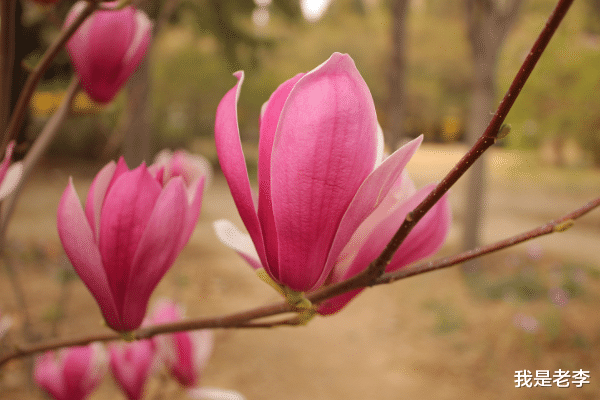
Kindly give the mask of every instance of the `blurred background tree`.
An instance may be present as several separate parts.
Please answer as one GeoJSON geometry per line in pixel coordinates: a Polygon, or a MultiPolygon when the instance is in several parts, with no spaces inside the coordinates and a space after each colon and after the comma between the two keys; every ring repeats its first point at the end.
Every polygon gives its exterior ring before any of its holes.
{"type": "MultiPolygon", "coordinates": [[[[424,134],[427,141],[445,142],[463,139],[467,129],[471,95],[476,71],[468,33],[466,2],[450,2],[439,0],[338,0],[324,3],[317,13],[308,15],[300,0],[148,0],[139,2],[160,23],[149,59],[148,76],[150,91],[146,114],[151,154],[160,148],[196,145],[210,156],[215,110],[222,96],[235,83],[231,73],[241,68],[246,71],[239,121],[244,140],[256,141],[258,133],[257,121],[260,107],[278,85],[298,72],[305,72],[320,64],[335,51],[346,52],[352,56],[370,88],[389,145],[394,146],[400,128],[405,139],[424,134]],[[404,20],[405,50],[400,51],[393,34],[398,18],[394,6],[404,20]],[[391,80],[404,53],[404,91],[395,87],[391,80]],[[405,96],[399,111],[391,99],[395,96],[405,96]],[[393,121],[401,115],[405,122],[393,121]]],[[[596,71],[600,68],[599,40],[595,28],[597,13],[591,13],[596,0],[575,3],[572,13],[576,16],[566,20],[508,119],[514,130],[506,141],[508,147],[527,150],[563,147],[558,153],[567,153],[573,144],[579,146],[583,155],[574,162],[564,161],[569,166],[600,164],[599,116],[590,102],[595,102],[598,82],[596,71]]],[[[85,101],[78,102],[76,118],[69,120],[54,147],[64,153],[91,158],[114,157],[122,144],[125,121],[120,110],[130,109],[127,98],[136,96],[123,94],[104,109],[85,101]]],[[[497,56],[497,75],[487,82],[498,84],[498,89],[485,113],[492,111],[553,6],[547,0],[527,0],[522,3],[521,14],[497,56]]],[[[22,20],[24,29],[22,50],[25,67],[34,65],[49,42],[55,37],[63,18],[74,1],[64,0],[49,8],[24,0],[18,0],[23,7],[22,20]]],[[[63,52],[48,72],[32,106],[34,114],[26,134],[34,137],[73,73],[63,52]]],[[[24,75],[27,69],[17,68],[24,75]]]]}
{"type": "MultiPolygon", "coordinates": [[[[471,48],[473,67],[472,88],[466,132],[467,144],[472,145],[479,138],[486,128],[496,107],[496,99],[497,95],[496,82],[497,65],[501,49],[510,31],[515,23],[522,0],[466,0],[467,37],[471,48]]],[[[480,237],[484,222],[485,180],[485,154],[480,159],[475,162],[468,173],[468,183],[465,207],[465,218],[463,248],[468,249],[477,248],[480,244],[480,237]]],[[[463,264],[463,270],[467,272],[475,272],[480,261],[476,259],[463,264]]]]}
{"type": "Polygon", "coordinates": [[[385,139],[388,144],[394,148],[400,143],[404,135],[406,93],[405,89],[406,71],[406,24],[409,2],[409,0],[391,0],[391,16],[392,20],[391,37],[392,42],[391,49],[391,57],[389,69],[389,89],[388,118],[385,139]]]}

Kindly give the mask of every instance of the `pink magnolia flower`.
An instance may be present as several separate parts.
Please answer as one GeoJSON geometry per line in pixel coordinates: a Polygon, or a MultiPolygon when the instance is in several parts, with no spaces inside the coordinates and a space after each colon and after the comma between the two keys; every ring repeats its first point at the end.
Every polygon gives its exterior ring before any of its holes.
{"type": "Polygon", "coordinates": [[[130,172],[122,157],[118,163],[110,162],[96,176],[89,191],[84,213],[71,179],[61,199],[58,210],[58,232],[65,251],[76,271],[95,298],[108,325],[115,330],[123,332],[137,329],[142,322],[151,293],[189,239],[198,220],[201,206],[204,178],[200,177],[189,184],[178,173],[164,174],[161,168],[153,168],[154,174],[143,164],[130,172]]]}
{"type": "Polygon", "coordinates": [[[98,342],[87,346],[65,348],[58,352],[58,356],[53,352],[49,351],[38,357],[35,362],[34,377],[35,382],[56,400],[84,400],[98,386],[105,374],[107,365],[107,360],[104,348],[98,342]]]}
{"type": "MultiPolygon", "coordinates": [[[[187,388],[199,386],[200,378],[211,354],[213,346],[213,335],[211,330],[196,330],[156,336],[154,339],[156,341],[157,349],[164,364],[178,382],[183,386],[187,388]]],[[[156,305],[153,311],[152,318],[153,323],[157,324],[161,324],[179,321],[183,318],[183,311],[173,302],[169,300],[163,300],[156,305]]]]}
{"type": "Polygon", "coordinates": [[[16,143],[12,141],[6,146],[5,156],[3,160],[0,164],[0,201],[2,200],[12,193],[18,184],[22,176],[23,170],[23,166],[21,162],[16,162],[11,164],[12,154],[16,143]]]}
{"type": "MultiPolygon", "coordinates": [[[[95,101],[105,103],[112,100],[143,59],[151,41],[152,23],[144,13],[130,6],[117,11],[107,10],[100,10],[96,11],[84,21],[67,43],[66,47],[85,91],[95,101]]],[[[65,21],[65,26],[69,26],[83,10],[86,2],[80,0],[71,9],[65,21]]],[[[117,4],[116,2],[103,3],[106,5],[117,4]]]]}
{"type": "Polygon", "coordinates": [[[172,176],[181,176],[189,187],[195,182],[202,177],[204,178],[204,188],[208,187],[212,180],[212,167],[209,161],[201,155],[191,154],[184,150],[178,150],[174,152],[167,150],[163,150],[156,155],[153,163],[148,169],[153,173],[160,174],[164,174],[164,179],[168,179],[172,176]]]}
{"type": "Polygon", "coordinates": [[[155,356],[155,347],[154,342],[150,339],[127,342],[109,345],[110,362],[110,366],[112,373],[120,387],[124,390],[129,400],[137,400],[142,398],[144,386],[153,368],[155,356]]]}
{"type": "MultiPolygon", "coordinates": [[[[260,127],[257,201],[253,196],[242,151],[237,121],[237,103],[244,72],[237,72],[238,83],[224,96],[217,110],[215,129],[218,156],[237,208],[249,234],[243,234],[227,221],[216,221],[215,228],[220,239],[239,253],[255,269],[263,268],[275,282],[297,292],[311,292],[323,286],[344,280],[362,271],[380,254],[407,214],[425,198],[435,185],[428,185],[418,191],[403,169],[423,140],[420,136],[383,160],[383,136],[379,130],[373,101],[368,88],[349,56],[335,53],[326,62],[306,74],[299,74],[279,86],[262,109],[260,127]]],[[[444,241],[450,226],[450,209],[445,195],[419,222],[396,253],[385,271],[393,271],[437,251],[444,241]]],[[[335,297],[321,305],[317,312],[325,315],[336,312],[361,290],[335,297]]]]}

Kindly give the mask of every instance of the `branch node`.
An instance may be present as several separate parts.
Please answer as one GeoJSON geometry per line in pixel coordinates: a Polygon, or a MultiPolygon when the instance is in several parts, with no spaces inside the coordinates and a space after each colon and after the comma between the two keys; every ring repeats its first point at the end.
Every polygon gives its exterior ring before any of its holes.
{"type": "Polygon", "coordinates": [[[510,124],[502,124],[502,125],[496,134],[497,141],[505,138],[510,132],[512,128],[510,124]]]}
{"type": "Polygon", "coordinates": [[[563,232],[567,230],[573,226],[574,225],[574,221],[573,219],[569,219],[567,220],[562,222],[558,224],[553,227],[553,232],[563,232]]]}

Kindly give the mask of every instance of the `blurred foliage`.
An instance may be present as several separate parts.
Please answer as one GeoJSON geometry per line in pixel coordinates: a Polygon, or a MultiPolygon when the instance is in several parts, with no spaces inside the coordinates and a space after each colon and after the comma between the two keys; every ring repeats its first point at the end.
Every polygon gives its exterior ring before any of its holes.
{"type": "MultiPolygon", "coordinates": [[[[596,94],[600,88],[600,37],[597,32],[590,28],[600,20],[597,12],[591,13],[589,7],[593,7],[594,0],[586,2],[576,2],[551,41],[510,114],[507,119],[513,124],[515,134],[511,134],[508,139],[513,147],[536,147],[545,139],[573,137],[590,152],[596,165],[600,167],[600,100],[596,94]]],[[[519,29],[509,38],[499,70],[499,80],[503,88],[507,88],[513,75],[527,53],[530,44],[535,39],[534,34],[540,30],[553,6],[552,2],[540,2],[534,7],[531,3],[524,11],[528,18],[521,18],[519,29]]]]}
{"type": "MultiPolygon", "coordinates": [[[[352,56],[372,92],[381,122],[385,125],[391,25],[388,1],[364,2],[357,0],[336,0],[320,20],[310,23],[301,17],[298,0],[274,0],[269,7],[270,19],[266,26],[255,25],[251,19],[256,6],[252,0],[181,0],[155,39],[152,53],[153,129],[155,148],[187,146],[197,137],[212,137],[215,112],[220,99],[236,82],[230,73],[242,68],[247,73],[238,108],[240,129],[244,140],[256,140],[258,135],[258,117],[260,108],[277,86],[297,73],[311,70],[328,58],[333,51],[346,52],[352,56]]],[[[595,95],[600,88],[600,17],[591,11],[599,0],[587,0],[575,3],[542,58],[507,119],[514,129],[504,143],[515,148],[535,148],[551,138],[573,137],[589,153],[596,164],[600,166],[600,98],[595,95]]],[[[466,35],[465,17],[462,3],[436,0],[413,1],[408,17],[407,60],[407,131],[411,137],[425,133],[426,139],[440,141],[454,140],[462,136],[470,91],[472,66],[466,35]]],[[[555,4],[546,0],[532,0],[525,2],[517,24],[507,40],[498,69],[499,96],[502,96],[555,4]]],[[[71,1],[63,1],[55,11],[35,5],[27,8],[26,19],[36,32],[41,44],[29,55],[28,64],[34,64],[50,39],[56,36],[57,24],[68,9],[71,1]]],[[[88,125],[78,130],[94,135],[100,133],[104,138],[94,140],[80,139],[81,151],[90,156],[89,143],[105,141],[120,120],[112,107],[101,112],[111,114],[102,129],[98,130],[93,117],[79,117],[78,122],[88,125]]],[[[54,90],[65,85],[68,66],[49,75],[41,90],[54,90]]],[[[63,53],[56,62],[64,62],[69,58],[63,53]]],[[[122,97],[115,106],[124,104],[122,97]]]]}
{"type": "Polygon", "coordinates": [[[459,312],[452,307],[448,301],[441,302],[433,299],[424,303],[423,305],[426,309],[434,314],[435,322],[433,329],[433,334],[442,335],[450,334],[462,328],[464,324],[463,318],[460,316],[459,312]]]}

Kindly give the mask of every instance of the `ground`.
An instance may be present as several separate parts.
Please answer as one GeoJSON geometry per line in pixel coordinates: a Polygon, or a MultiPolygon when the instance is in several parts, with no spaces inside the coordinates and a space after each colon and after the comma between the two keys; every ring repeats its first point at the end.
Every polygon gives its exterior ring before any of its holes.
{"type": "MultiPolygon", "coordinates": [[[[338,315],[315,319],[306,326],[259,330],[217,330],[214,353],[201,381],[206,386],[238,390],[250,400],[367,399],[590,399],[599,397],[600,318],[597,311],[600,300],[600,286],[595,271],[600,270],[600,211],[595,211],[565,233],[551,235],[537,242],[544,253],[533,262],[527,255],[537,248],[524,246],[483,259],[485,272],[469,285],[458,267],[414,277],[386,286],[367,290],[338,315]],[[515,388],[514,375],[516,370],[559,370],[590,370],[590,383],[581,388],[515,388]],[[551,304],[545,290],[537,290],[531,282],[550,287],[559,275],[572,274],[577,278],[569,294],[572,299],[562,307],[551,304]],[[515,317],[521,314],[537,318],[538,328],[527,331],[515,325],[515,317]],[[495,287],[509,288],[495,297],[495,287]]],[[[56,206],[70,174],[81,199],[100,165],[53,161],[45,161],[25,191],[9,231],[10,250],[24,286],[36,333],[45,337],[79,335],[104,329],[94,300],[78,279],[68,282],[62,290],[57,275],[67,264],[56,231],[56,206]]],[[[280,296],[256,277],[243,260],[217,240],[210,226],[215,219],[227,218],[242,227],[223,176],[218,173],[204,200],[200,222],[186,248],[158,287],[152,299],[169,296],[184,304],[190,318],[230,313],[275,302],[280,296]]],[[[484,244],[526,230],[574,209],[598,195],[600,173],[574,169],[565,170],[537,167],[533,154],[494,149],[486,160],[491,171],[484,244]]],[[[407,167],[418,186],[440,179],[465,150],[462,146],[446,147],[425,144],[407,167]]],[[[0,370],[0,399],[40,399],[45,397],[27,380],[27,364],[16,360],[0,370]]],[[[437,256],[450,254],[459,249],[464,191],[460,183],[450,194],[455,216],[449,241],[437,256]]],[[[157,377],[148,385],[145,399],[187,399],[174,382],[157,377]]],[[[0,271],[0,310],[13,315],[18,323],[22,321],[4,270],[0,271]]],[[[124,398],[111,379],[106,379],[93,395],[92,400],[124,398]]]]}

